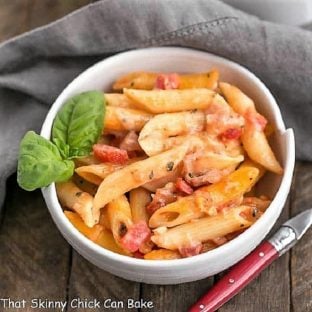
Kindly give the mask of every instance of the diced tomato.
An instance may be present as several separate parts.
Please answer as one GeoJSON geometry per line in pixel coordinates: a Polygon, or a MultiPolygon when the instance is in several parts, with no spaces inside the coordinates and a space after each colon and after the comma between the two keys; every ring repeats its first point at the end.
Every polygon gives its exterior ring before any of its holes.
{"type": "Polygon", "coordinates": [[[129,227],[127,233],[122,237],[120,242],[123,247],[127,250],[131,252],[136,252],[143,243],[149,239],[151,235],[151,231],[147,225],[145,221],[139,221],[139,222],[129,227]]]}
{"type": "Polygon", "coordinates": [[[189,257],[197,255],[200,253],[203,247],[202,243],[196,243],[192,244],[190,246],[184,247],[179,248],[179,251],[182,257],[189,257]]]}
{"type": "Polygon", "coordinates": [[[223,140],[234,140],[240,138],[242,132],[240,128],[230,128],[220,134],[220,139],[223,140]]]}
{"type": "Polygon", "coordinates": [[[255,111],[251,110],[248,110],[245,115],[245,117],[246,121],[250,123],[259,131],[263,131],[267,124],[267,121],[265,117],[255,111]]]}
{"type": "Polygon", "coordinates": [[[180,79],[178,74],[174,73],[170,74],[161,74],[157,76],[155,84],[155,89],[167,90],[174,89],[178,89],[180,83],[180,79]]]}
{"type": "Polygon", "coordinates": [[[124,164],[129,158],[126,150],[122,150],[118,148],[111,146],[103,144],[94,144],[93,147],[94,156],[98,159],[103,162],[108,162],[118,164],[124,164]]]}
{"type": "Polygon", "coordinates": [[[178,178],[176,182],[176,186],[177,190],[185,194],[189,195],[193,193],[194,191],[192,187],[184,180],[182,178],[178,178]]]}

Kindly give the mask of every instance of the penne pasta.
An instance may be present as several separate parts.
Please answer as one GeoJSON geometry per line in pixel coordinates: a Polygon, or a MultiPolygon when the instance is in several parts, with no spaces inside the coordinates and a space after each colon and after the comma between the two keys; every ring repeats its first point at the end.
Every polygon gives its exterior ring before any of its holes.
{"type": "Polygon", "coordinates": [[[170,90],[154,90],[150,91],[130,89],[124,89],[124,93],[127,97],[133,101],[138,108],[155,114],[176,112],[183,111],[198,109],[202,110],[207,108],[212,103],[223,103],[224,99],[220,95],[213,91],[208,89],[201,88],[201,89],[170,90]]]}
{"type": "Polygon", "coordinates": [[[157,249],[159,250],[154,250],[144,255],[144,259],[149,260],[165,260],[180,259],[181,257],[180,253],[177,251],[165,249],[157,249]]]}
{"type": "Polygon", "coordinates": [[[56,184],[56,189],[58,197],[62,205],[78,213],[84,222],[88,227],[92,227],[99,222],[99,211],[94,210],[93,203],[93,197],[88,193],[83,191],[75,185],[71,180],[67,182],[59,183],[56,184]]]}
{"type": "Polygon", "coordinates": [[[109,162],[92,165],[84,166],[83,166],[76,168],[75,171],[78,175],[86,181],[90,183],[92,183],[96,185],[100,185],[102,183],[103,179],[107,177],[110,174],[116,171],[121,169],[130,164],[140,160],[145,159],[145,157],[135,157],[130,159],[125,163],[127,164],[120,165],[122,164],[107,163],[109,162]]]}
{"type": "Polygon", "coordinates": [[[174,170],[183,159],[188,149],[188,144],[185,144],[168,151],[146,159],[131,164],[107,176],[100,185],[94,199],[94,206],[96,210],[99,210],[112,200],[117,198],[123,194],[148,182],[154,179],[158,179],[164,176],[169,172],[174,170]]]}
{"type": "Polygon", "coordinates": [[[129,196],[129,200],[131,209],[132,219],[134,223],[136,223],[140,221],[144,221],[148,223],[149,218],[148,214],[146,210],[146,206],[151,202],[151,197],[150,192],[149,192],[145,189],[141,187],[134,189],[130,191],[129,196]]]}
{"type": "Polygon", "coordinates": [[[120,169],[124,167],[123,165],[110,163],[100,163],[102,164],[97,164],[85,166],[82,166],[75,169],[75,172],[80,176],[87,181],[96,185],[100,185],[104,178],[113,172],[120,169]]]}
{"type": "Polygon", "coordinates": [[[100,234],[104,229],[102,225],[97,224],[92,227],[88,227],[81,218],[76,212],[68,211],[67,210],[63,212],[67,218],[74,226],[80,232],[88,238],[93,241],[97,240],[100,234]]]}
{"type": "Polygon", "coordinates": [[[220,154],[212,152],[208,152],[203,154],[203,156],[198,158],[194,160],[193,165],[194,171],[197,172],[204,172],[206,168],[211,168],[222,169],[227,168],[231,166],[236,166],[242,162],[244,161],[244,156],[240,155],[233,157],[224,154],[220,154]]]}
{"type": "Polygon", "coordinates": [[[190,134],[197,133],[203,130],[205,125],[205,116],[203,112],[199,111],[191,111],[193,112],[188,112],[168,113],[157,115],[147,122],[141,131],[139,137],[139,143],[142,148],[146,154],[150,156],[155,155],[163,151],[167,146],[168,148],[172,147],[165,144],[166,139],[180,135],[190,134]]]}
{"type": "Polygon", "coordinates": [[[141,89],[146,90],[150,90],[154,88],[155,82],[158,74],[157,73],[145,72],[141,71],[139,72],[135,72],[129,73],[121,77],[115,82],[113,86],[113,90],[121,90],[125,88],[141,89]]]}
{"type": "MultiPolygon", "coordinates": [[[[118,79],[113,86],[113,90],[121,90],[125,88],[148,90],[155,88],[158,75],[167,75],[165,74],[146,72],[132,72],[134,73],[127,74],[118,79]]],[[[178,81],[177,89],[207,88],[215,90],[218,87],[219,73],[216,69],[206,73],[183,74],[177,75],[178,81]]]]}
{"type": "Polygon", "coordinates": [[[213,70],[207,73],[202,73],[188,74],[180,75],[179,84],[179,89],[184,89],[203,88],[207,88],[213,90],[215,90],[218,86],[219,74],[218,70],[213,70]]]}
{"type": "Polygon", "coordinates": [[[162,227],[160,226],[173,227],[188,222],[188,221],[202,217],[204,213],[198,205],[194,204],[194,196],[189,196],[182,199],[158,209],[154,213],[151,217],[149,221],[149,225],[151,228],[162,227]]]}
{"type": "Polygon", "coordinates": [[[123,195],[113,200],[108,204],[106,208],[107,210],[107,214],[111,228],[112,233],[115,240],[118,245],[122,248],[122,246],[120,243],[122,238],[127,232],[130,226],[133,224],[131,215],[131,211],[129,203],[125,195],[123,195]]]}
{"type": "Polygon", "coordinates": [[[270,146],[263,130],[266,124],[265,118],[259,114],[257,112],[253,101],[239,89],[236,87],[226,83],[220,83],[221,90],[227,100],[234,110],[245,117],[245,126],[242,135],[242,143],[249,157],[254,161],[260,164],[270,171],[281,175],[283,171],[270,146]]]}
{"type": "Polygon", "coordinates": [[[255,183],[256,183],[262,178],[266,171],[266,169],[262,166],[259,164],[255,162],[248,158],[244,160],[239,167],[240,169],[243,168],[250,167],[254,167],[258,169],[259,170],[259,174],[257,178],[255,183]]]}
{"type": "Polygon", "coordinates": [[[283,170],[275,156],[273,152],[263,131],[259,130],[250,122],[246,122],[243,134],[242,135],[242,139],[243,145],[249,157],[254,161],[260,164],[267,169],[277,174],[282,174],[283,170]]]}
{"type": "Polygon", "coordinates": [[[151,239],[158,247],[174,250],[190,246],[195,243],[201,243],[219,237],[224,236],[228,234],[251,226],[252,222],[244,218],[240,215],[243,211],[251,208],[244,206],[239,207],[230,209],[230,210],[212,217],[206,217],[181,225],[175,227],[162,232],[155,232],[151,239]]]}
{"type": "Polygon", "coordinates": [[[135,109],[136,107],[130,99],[123,94],[117,93],[105,93],[106,103],[109,106],[125,108],[135,109]]]}
{"type": "Polygon", "coordinates": [[[222,93],[227,101],[234,110],[236,112],[244,116],[247,111],[249,110],[256,111],[255,105],[252,99],[251,99],[238,88],[234,86],[224,82],[220,82],[219,85],[220,88],[222,93]]]}
{"type": "Polygon", "coordinates": [[[104,124],[104,130],[107,131],[125,131],[125,130],[129,131],[131,130],[136,131],[140,131],[146,123],[148,121],[152,118],[152,115],[143,111],[137,109],[109,106],[107,106],[105,115],[104,124]]]}

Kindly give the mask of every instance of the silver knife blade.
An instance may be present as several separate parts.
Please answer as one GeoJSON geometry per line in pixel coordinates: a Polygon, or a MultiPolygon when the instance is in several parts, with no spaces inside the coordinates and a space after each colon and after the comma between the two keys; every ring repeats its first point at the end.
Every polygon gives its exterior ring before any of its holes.
{"type": "Polygon", "coordinates": [[[283,226],[287,226],[292,228],[296,234],[296,239],[299,240],[306,232],[312,224],[312,208],[302,212],[289,220],[283,224],[283,226]]]}
{"type": "Polygon", "coordinates": [[[298,240],[302,237],[312,224],[312,209],[308,209],[294,217],[289,220],[283,224],[277,232],[271,237],[267,240],[272,244],[279,254],[279,257],[286,252],[295,245],[298,240]]]}

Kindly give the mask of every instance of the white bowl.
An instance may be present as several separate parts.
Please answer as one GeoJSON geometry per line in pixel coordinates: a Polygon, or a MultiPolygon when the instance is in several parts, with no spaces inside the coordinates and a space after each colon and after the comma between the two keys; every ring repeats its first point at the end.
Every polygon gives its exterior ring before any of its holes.
{"type": "Polygon", "coordinates": [[[59,229],[68,242],[84,257],[97,266],[111,273],[129,280],[155,284],[175,284],[199,280],[218,273],[228,268],[247,255],[258,245],[275,223],[281,212],[287,197],[290,188],[294,165],[295,156],[293,131],[290,129],[286,130],[277,103],[265,85],[253,74],[241,66],[223,58],[207,53],[190,49],[174,47],[164,47],[162,48],[149,48],[122,53],[106,59],[96,64],[81,74],[69,84],[57,99],[51,108],[43,124],[41,135],[46,138],[50,138],[52,124],[57,112],[68,98],[78,93],[92,89],[103,90],[110,90],[113,81],[118,77],[126,73],[139,70],[173,72],[198,72],[209,71],[213,66],[220,71],[222,80],[235,84],[255,100],[258,110],[265,115],[270,122],[274,124],[277,130],[272,141],[273,148],[283,165],[284,171],[283,177],[269,174],[260,182],[260,187],[267,195],[274,196],[272,203],[265,213],[255,224],[233,240],[214,250],[189,258],[174,260],[144,260],[128,257],[114,253],[95,244],[80,233],[66,218],[58,201],[54,183],[41,190],[53,219],[59,229]]]}

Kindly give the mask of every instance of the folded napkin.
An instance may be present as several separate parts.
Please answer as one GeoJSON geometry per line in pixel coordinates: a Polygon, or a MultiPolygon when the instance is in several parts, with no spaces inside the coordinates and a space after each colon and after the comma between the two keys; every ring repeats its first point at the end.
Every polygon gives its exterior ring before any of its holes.
{"type": "Polygon", "coordinates": [[[6,178],[15,171],[19,142],[27,129],[39,130],[47,111],[60,92],[72,79],[89,66],[102,59],[115,53],[126,50],[154,46],[164,46],[168,45],[189,47],[206,51],[225,57],[239,63],[254,72],[270,89],[278,101],[287,126],[295,129],[297,148],[297,158],[303,160],[312,160],[312,34],[307,30],[265,22],[234,9],[218,0],[137,0],[109,1],[104,0],[85,7],[49,25],[42,27],[6,42],[0,44],[0,207],[3,201],[6,178]]]}

